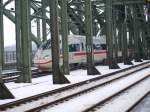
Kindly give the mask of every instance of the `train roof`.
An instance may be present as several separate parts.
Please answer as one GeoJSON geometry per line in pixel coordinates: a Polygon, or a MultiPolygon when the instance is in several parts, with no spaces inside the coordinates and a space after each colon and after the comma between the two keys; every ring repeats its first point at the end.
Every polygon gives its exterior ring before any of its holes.
{"type": "MultiPolygon", "coordinates": [[[[82,42],[85,43],[86,42],[85,38],[86,40],[86,36],[80,35],[72,35],[74,34],[68,36],[68,40],[69,44],[77,44],[82,42]]],[[[99,37],[94,36],[93,38],[93,42],[96,43],[97,42],[102,44],[106,44],[106,36],[97,36],[99,37]]],[[[62,36],[60,36],[60,40],[62,41],[62,36]]],[[[62,42],[61,41],[61,43],[62,43],[62,42]]]]}

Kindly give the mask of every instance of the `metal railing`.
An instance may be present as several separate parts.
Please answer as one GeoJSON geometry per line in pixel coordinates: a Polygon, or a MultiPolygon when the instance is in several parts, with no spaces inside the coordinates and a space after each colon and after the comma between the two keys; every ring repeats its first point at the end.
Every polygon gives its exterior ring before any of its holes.
{"type": "MultiPolygon", "coordinates": [[[[16,51],[5,51],[4,56],[4,62],[7,63],[16,63],[16,51]]],[[[37,51],[32,51],[32,59],[33,59],[36,52],[37,51]]]]}

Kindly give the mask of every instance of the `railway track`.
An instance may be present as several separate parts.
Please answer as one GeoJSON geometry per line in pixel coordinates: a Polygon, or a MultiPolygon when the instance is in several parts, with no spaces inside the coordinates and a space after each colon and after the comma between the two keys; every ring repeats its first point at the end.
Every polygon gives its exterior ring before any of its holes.
{"type": "MultiPolygon", "coordinates": [[[[15,82],[19,77],[21,73],[19,72],[21,71],[8,71],[10,72],[6,72],[3,74],[1,76],[5,84],[6,83],[11,82],[15,82]]],[[[44,72],[32,71],[32,78],[35,78],[45,76],[51,74],[48,72],[44,72]]]]}
{"type": "Polygon", "coordinates": [[[148,76],[138,81],[124,89],[123,89],[117,93],[112,95],[111,97],[111,95],[107,98],[104,100],[100,101],[96,103],[90,107],[89,107],[83,111],[81,112],[129,112],[144,98],[150,93],[150,88],[147,86],[150,82],[150,75],[148,75],[148,76]]]}
{"type": "MultiPolygon", "coordinates": [[[[15,82],[19,77],[21,73],[19,72],[21,71],[14,70],[10,71],[12,70],[7,70],[9,71],[4,72],[1,76],[5,84],[6,83],[11,82],[15,82]]],[[[46,73],[46,71],[44,72],[41,71],[40,73],[38,70],[39,69],[35,69],[31,70],[32,72],[32,78],[42,77],[43,76],[49,75],[52,73],[47,71],[46,73]]],[[[75,66],[70,69],[72,71],[73,71],[81,68],[81,66],[75,66]]],[[[86,67],[82,67],[82,68],[86,69],[86,67]]]]}
{"type": "MultiPolygon", "coordinates": [[[[142,75],[138,75],[140,76],[134,75],[133,77],[133,73],[137,72],[150,66],[150,63],[148,62],[128,68],[124,69],[123,70],[101,76],[85,81],[65,87],[48,92],[34,96],[12,102],[2,105],[0,105],[0,111],[16,112],[25,111],[30,112],[39,111],[42,109],[48,108],[52,108],[61,104],[68,102],[77,98],[83,96],[87,94],[92,94],[93,91],[97,91],[97,89],[104,90],[101,88],[104,88],[108,86],[110,86],[124,79],[124,80],[128,78],[131,79],[130,80],[134,78],[135,80],[137,77],[137,80],[132,81],[128,84],[122,88],[114,92],[113,92],[107,96],[103,97],[102,101],[100,102],[105,102],[106,100],[110,99],[115,96],[122,93],[123,92],[149,78],[150,74],[142,75]]],[[[83,111],[87,111],[87,108],[92,110],[93,105],[92,107],[86,107],[86,109],[81,110],[83,111]]],[[[95,103],[94,102],[95,105],[94,106],[99,102],[95,103]]],[[[94,107],[94,108],[98,108],[96,107],[94,107]]],[[[77,111],[78,110],[74,111],[77,112],[77,111]]]]}

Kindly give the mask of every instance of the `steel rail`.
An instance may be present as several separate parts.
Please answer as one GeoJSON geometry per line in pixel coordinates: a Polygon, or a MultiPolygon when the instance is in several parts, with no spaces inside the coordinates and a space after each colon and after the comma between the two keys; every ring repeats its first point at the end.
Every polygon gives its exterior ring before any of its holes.
{"type": "MultiPolygon", "coordinates": [[[[32,109],[25,111],[28,112],[37,112],[42,110],[43,109],[48,108],[46,107],[50,107],[52,106],[53,108],[53,105],[57,105],[61,104],[61,103],[69,100],[81,95],[83,95],[92,91],[93,90],[94,90],[102,86],[104,86],[108,84],[113,83],[115,81],[119,80],[124,77],[126,77],[132,74],[128,74],[128,75],[117,78],[113,80],[107,82],[103,84],[95,86],[96,87],[92,87],[86,90],[84,90],[78,93],[71,95],[55,101],[53,102],[48,103],[44,105],[42,105],[38,107],[36,107],[32,109]]],[[[145,77],[140,80],[139,80],[135,83],[129,86],[124,89],[123,89],[120,91],[110,96],[97,104],[96,105],[96,106],[100,104],[102,104],[112,98],[120,94],[128,89],[129,89],[142,81],[143,81],[150,76],[150,73],[149,75],[145,77]]],[[[87,110],[89,110],[93,109],[93,105],[92,107],[87,110]]],[[[89,112],[86,110],[84,111],[82,112],[89,112]]],[[[94,106],[95,108],[95,105],[94,106]]]]}
{"type": "MultiPolygon", "coordinates": [[[[126,88],[111,96],[102,101],[101,101],[90,107],[83,111],[81,112],[96,112],[94,111],[102,105],[109,101],[115,97],[119,96],[121,94],[129,89],[133,88],[134,86],[142,82],[146,79],[150,77],[150,73],[149,75],[145,77],[133,84],[126,88]]],[[[149,92],[143,96],[140,100],[137,101],[139,102],[137,102],[132,106],[129,108],[127,112],[129,112],[133,107],[137,105],[137,103],[139,103],[149,92]]]]}
{"type": "MultiPolygon", "coordinates": [[[[111,73],[96,77],[96,78],[91,79],[81,82],[71,85],[64,87],[54,90],[40,94],[26,98],[22,99],[12,102],[6,104],[0,105],[0,110],[6,110],[7,108],[11,108],[11,107],[20,105],[21,104],[25,104],[27,102],[31,102],[32,100],[36,100],[43,97],[50,96],[54,94],[55,94],[65,91],[76,88],[77,87],[78,87],[88,84],[86,83],[91,83],[102,79],[114,76],[117,74],[125,72],[130,71],[130,73],[133,73],[141,70],[150,66],[149,60],[148,62],[137,65],[124,69],[122,69],[122,70],[111,73]],[[136,69],[135,68],[139,68],[137,67],[141,67],[141,68],[140,69],[136,69]],[[133,71],[130,69],[135,69],[133,71]],[[143,66],[142,68],[141,66],[143,66]]],[[[109,80],[109,81],[103,83],[100,85],[103,85],[113,80],[109,80]]],[[[123,77],[125,76],[121,76],[119,77],[123,77]]]]}

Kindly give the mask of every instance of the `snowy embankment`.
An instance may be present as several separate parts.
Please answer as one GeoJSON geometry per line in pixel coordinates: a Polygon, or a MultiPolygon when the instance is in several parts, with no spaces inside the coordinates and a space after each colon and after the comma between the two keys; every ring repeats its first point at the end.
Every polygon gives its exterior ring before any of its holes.
{"type": "MultiPolygon", "coordinates": [[[[0,100],[0,104],[2,104],[6,103],[20,99],[31,96],[42,93],[48,91],[63,87],[68,85],[70,84],[58,85],[53,85],[52,82],[52,77],[50,74],[49,76],[39,77],[41,78],[36,78],[32,80],[32,83],[22,83],[20,84],[12,82],[8,83],[6,83],[6,85],[15,97],[15,99],[4,100],[0,100]]],[[[75,70],[77,71],[73,71],[69,74],[71,75],[66,75],[66,77],[71,81],[71,85],[72,84],[83,81],[89,79],[93,78],[94,77],[98,77],[96,76],[87,76],[87,74],[86,70],[75,70]]],[[[120,69],[114,70],[111,69],[111,70],[107,67],[109,66],[97,66],[96,68],[100,71],[102,75],[105,74],[120,70],[120,69]]],[[[131,66],[123,65],[122,63],[118,65],[122,68],[121,69],[125,68],[130,67],[131,66]]],[[[136,65],[140,63],[134,63],[136,65]]]]}
{"type": "MultiPolygon", "coordinates": [[[[143,79],[144,77],[150,76],[150,70],[149,68],[145,70],[143,70],[130,76],[126,77],[123,78],[114,82],[101,87],[98,88],[100,89],[96,89],[96,90],[84,95],[79,96],[65,102],[49,108],[49,109],[44,110],[43,112],[81,112],[85,110],[87,109],[85,108],[89,108],[93,105],[101,101],[103,101],[107,98],[117,93],[125,88],[126,88],[133,84],[139,80],[143,79]]],[[[126,112],[126,110],[147,92],[150,91],[150,85],[149,87],[150,79],[149,77],[146,80],[141,83],[136,85],[133,89],[126,91],[130,94],[126,93],[116,98],[114,101],[106,103],[106,105],[104,105],[101,112],[126,112]],[[110,110],[113,108],[115,110],[110,110]],[[133,92],[135,91],[136,93],[133,92]]]]}

